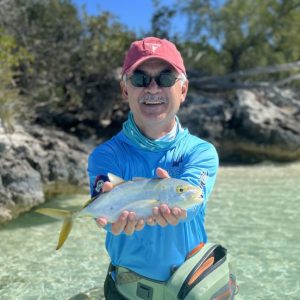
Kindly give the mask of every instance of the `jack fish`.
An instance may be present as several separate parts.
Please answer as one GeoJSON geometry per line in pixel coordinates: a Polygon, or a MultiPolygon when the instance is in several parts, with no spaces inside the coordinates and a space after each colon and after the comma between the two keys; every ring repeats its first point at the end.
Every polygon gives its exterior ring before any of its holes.
{"type": "Polygon", "coordinates": [[[166,203],[170,208],[177,207],[185,209],[201,204],[203,201],[203,196],[201,188],[192,185],[183,180],[172,178],[156,179],[135,178],[131,181],[126,181],[112,174],[108,174],[109,179],[112,183],[114,187],[111,191],[103,193],[90,199],[82,208],[74,212],[64,210],[48,208],[41,208],[36,210],[36,212],[58,219],[63,219],[64,221],[60,234],[56,250],[62,247],[72,228],[73,220],[78,216],[89,216],[93,218],[97,218],[102,217],[107,219],[111,223],[115,222],[124,210],[136,212],[137,218],[146,218],[152,215],[152,208],[166,203]]]}

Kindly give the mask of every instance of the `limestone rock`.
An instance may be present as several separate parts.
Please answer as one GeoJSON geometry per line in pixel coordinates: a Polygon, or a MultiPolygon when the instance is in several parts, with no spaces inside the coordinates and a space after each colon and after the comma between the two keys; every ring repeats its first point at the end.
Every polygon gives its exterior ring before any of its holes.
{"type": "Polygon", "coordinates": [[[271,89],[257,90],[238,90],[234,92],[217,94],[213,93],[201,94],[191,93],[184,104],[179,113],[180,118],[184,126],[188,127],[191,132],[214,143],[218,150],[222,161],[254,163],[264,160],[283,161],[292,161],[300,159],[300,100],[298,95],[290,90],[280,90],[276,88],[271,89]]]}
{"type": "Polygon", "coordinates": [[[6,134],[2,127],[0,131],[0,224],[8,221],[14,218],[20,214],[45,201],[44,188],[46,184],[59,182],[67,184],[71,184],[80,187],[87,187],[87,175],[86,170],[87,162],[88,148],[80,143],[78,139],[62,132],[58,132],[35,126],[16,126],[13,133],[6,134]]]}

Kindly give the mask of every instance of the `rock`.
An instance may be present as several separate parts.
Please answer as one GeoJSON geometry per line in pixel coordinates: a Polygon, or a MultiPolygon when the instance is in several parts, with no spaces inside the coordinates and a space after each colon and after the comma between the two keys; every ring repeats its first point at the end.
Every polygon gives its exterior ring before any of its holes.
{"type": "Polygon", "coordinates": [[[183,126],[188,128],[191,133],[211,142],[217,146],[218,146],[224,132],[224,127],[227,121],[231,119],[232,115],[232,109],[227,101],[223,98],[217,95],[212,96],[208,94],[203,94],[189,93],[186,100],[179,111],[179,117],[181,122],[183,126]]]}
{"type": "Polygon", "coordinates": [[[63,132],[58,132],[36,126],[26,126],[28,127],[17,126],[12,134],[5,134],[5,130],[0,130],[0,224],[8,221],[16,217],[22,212],[26,211],[46,201],[44,190],[46,185],[59,182],[63,184],[70,184],[79,187],[88,187],[86,170],[87,164],[87,157],[90,150],[84,145],[79,142],[78,139],[63,132]]]}
{"type": "Polygon", "coordinates": [[[290,90],[280,90],[275,88],[260,90],[238,90],[234,92],[215,94],[210,93],[202,94],[191,93],[180,110],[179,115],[183,125],[189,128],[191,132],[214,143],[220,155],[221,161],[226,162],[235,162],[252,163],[259,162],[263,160],[284,161],[292,161],[300,159],[300,101],[296,93],[290,90]]]}
{"type": "Polygon", "coordinates": [[[10,220],[18,216],[20,212],[26,211],[32,207],[44,202],[43,187],[40,174],[35,170],[31,168],[27,161],[9,160],[4,161],[1,157],[1,165],[0,170],[2,183],[0,195],[0,201],[1,205],[0,212],[0,223],[10,220]]]}

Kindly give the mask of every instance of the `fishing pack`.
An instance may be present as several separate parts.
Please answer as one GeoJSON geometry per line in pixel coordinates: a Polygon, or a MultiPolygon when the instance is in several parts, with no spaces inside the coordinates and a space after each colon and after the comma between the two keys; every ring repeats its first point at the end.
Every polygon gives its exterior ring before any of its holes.
{"type": "Polygon", "coordinates": [[[184,263],[178,268],[174,272],[170,279],[165,282],[151,280],[122,267],[116,267],[116,285],[119,292],[127,298],[131,300],[174,300],[197,300],[195,299],[212,300],[214,299],[223,300],[235,299],[234,298],[238,291],[236,281],[235,267],[228,253],[226,248],[218,244],[208,243],[205,244],[201,243],[198,247],[193,250],[187,257],[184,263]]]}

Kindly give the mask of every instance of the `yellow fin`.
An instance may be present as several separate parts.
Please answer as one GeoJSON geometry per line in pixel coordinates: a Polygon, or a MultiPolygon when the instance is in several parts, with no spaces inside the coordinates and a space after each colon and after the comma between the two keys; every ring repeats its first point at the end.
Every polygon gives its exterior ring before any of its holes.
{"type": "Polygon", "coordinates": [[[83,210],[85,208],[90,204],[96,200],[99,196],[98,194],[97,196],[95,196],[91,198],[87,201],[85,202],[82,208],[83,210]]]}
{"type": "Polygon", "coordinates": [[[69,218],[65,219],[61,230],[58,242],[56,249],[57,250],[59,250],[62,246],[69,235],[70,232],[72,228],[73,223],[73,219],[72,218],[69,218]]]}
{"type": "Polygon", "coordinates": [[[63,225],[61,229],[59,238],[56,250],[60,249],[66,240],[72,228],[73,220],[74,213],[70,212],[71,211],[57,209],[51,208],[40,208],[36,210],[36,212],[42,214],[58,219],[63,219],[64,221],[63,225]]]}
{"type": "Polygon", "coordinates": [[[72,212],[65,210],[50,208],[38,208],[40,209],[36,209],[35,212],[52,217],[56,219],[64,219],[71,216],[72,214],[72,212]]]}
{"type": "Polygon", "coordinates": [[[110,181],[114,186],[120,184],[124,183],[125,181],[125,180],[111,173],[108,173],[108,177],[110,181]]]}

